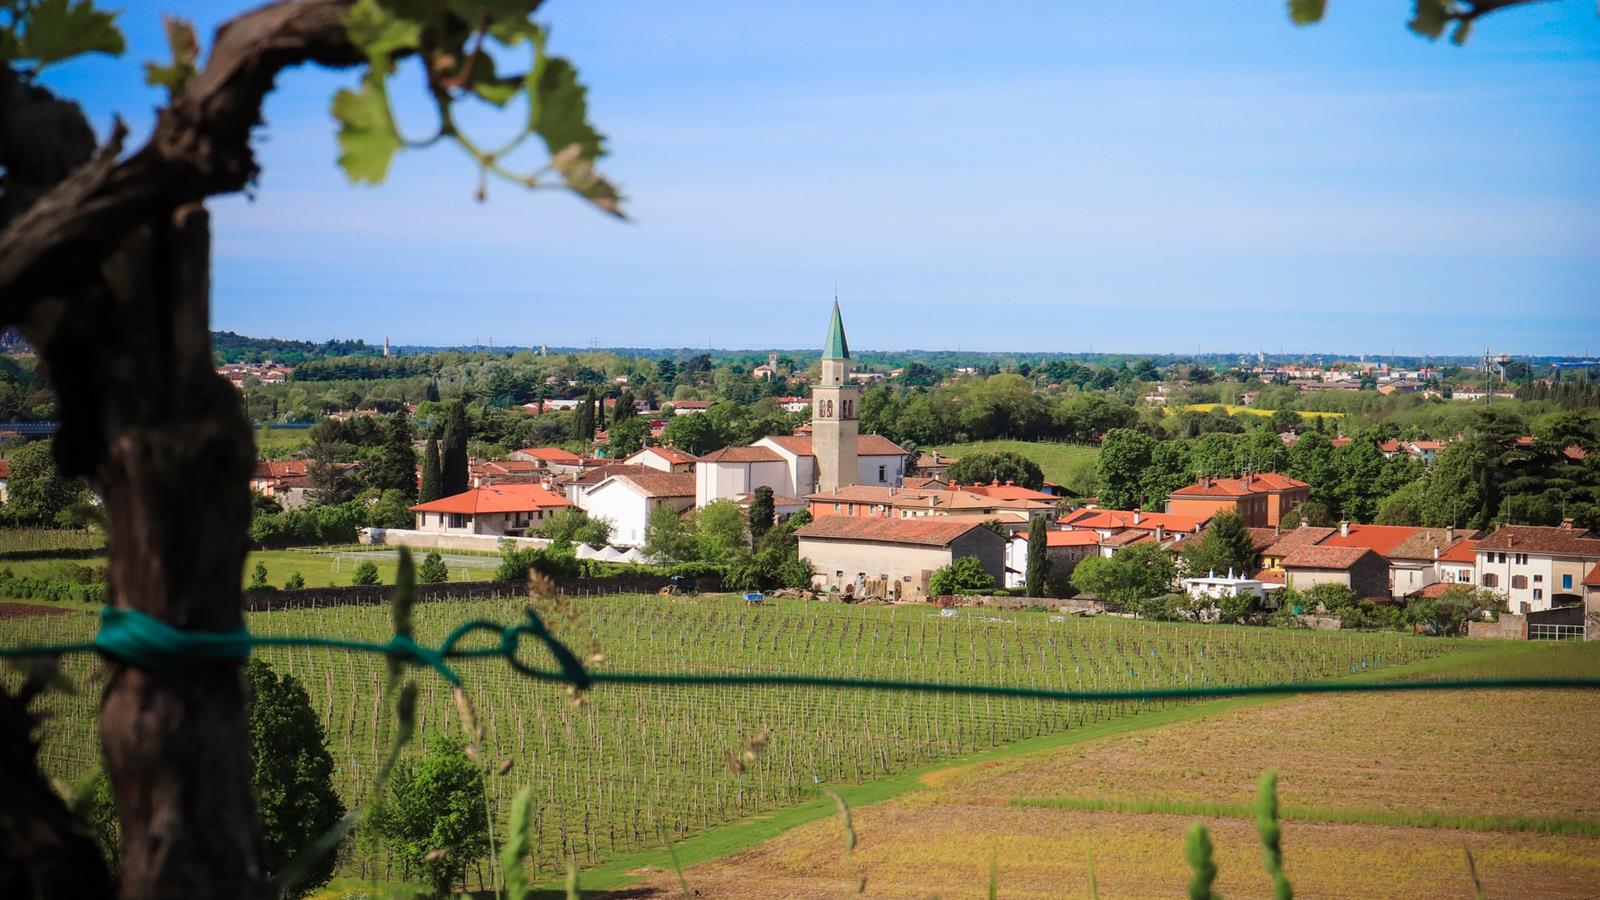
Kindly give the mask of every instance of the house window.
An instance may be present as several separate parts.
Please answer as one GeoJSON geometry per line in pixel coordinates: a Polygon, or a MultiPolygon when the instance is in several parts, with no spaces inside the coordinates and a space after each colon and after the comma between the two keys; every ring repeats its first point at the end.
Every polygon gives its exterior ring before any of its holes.
{"type": "Polygon", "coordinates": [[[1528,585],[1528,581],[1525,575],[1515,575],[1511,577],[1511,589],[1518,590],[1526,589],[1528,585]]]}
{"type": "Polygon", "coordinates": [[[1571,574],[1564,574],[1562,577],[1562,590],[1571,590],[1573,582],[1573,578],[1571,574]]]}
{"type": "Polygon", "coordinates": [[[1498,580],[1497,575],[1490,573],[1485,573],[1482,577],[1482,583],[1485,588],[1494,588],[1498,586],[1498,580]]]}
{"type": "Polygon", "coordinates": [[[467,517],[463,514],[450,514],[450,518],[449,527],[454,528],[462,528],[467,527],[467,517]]]}
{"type": "Polygon", "coordinates": [[[833,509],[834,513],[839,513],[841,510],[841,504],[836,501],[833,505],[833,509]]]}
{"type": "Polygon", "coordinates": [[[881,464],[878,468],[878,480],[883,483],[886,479],[886,467],[881,464]]]}
{"type": "Polygon", "coordinates": [[[1524,553],[1514,554],[1514,563],[1518,565],[1526,565],[1528,561],[1528,556],[1524,553]]]}
{"type": "Polygon", "coordinates": [[[1541,574],[1534,574],[1533,577],[1533,582],[1537,584],[1542,582],[1543,579],[1541,574]]]}
{"type": "Polygon", "coordinates": [[[1502,552],[1495,554],[1495,562],[1500,563],[1506,563],[1506,554],[1502,552]]]}
{"type": "Polygon", "coordinates": [[[1543,598],[1543,591],[1540,589],[1535,589],[1533,592],[1533,599],[1537,601],[1543,598]]]}

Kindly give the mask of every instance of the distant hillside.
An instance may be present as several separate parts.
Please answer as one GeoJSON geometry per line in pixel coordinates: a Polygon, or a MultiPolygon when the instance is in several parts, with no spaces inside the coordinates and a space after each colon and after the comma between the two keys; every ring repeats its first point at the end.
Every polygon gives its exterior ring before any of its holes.
{"type": "Polygon", "coordinates": [[[307,360],[331,357],[380,355],[378,348],[368,346],[364,340],[343,341],[334,340],[321,343],[273,338],[259,338],[242,335],[229,331],[213,331],[212,336],[214,350],[219,362],[263,362],[269,360],[294,366],[307,360]]]}

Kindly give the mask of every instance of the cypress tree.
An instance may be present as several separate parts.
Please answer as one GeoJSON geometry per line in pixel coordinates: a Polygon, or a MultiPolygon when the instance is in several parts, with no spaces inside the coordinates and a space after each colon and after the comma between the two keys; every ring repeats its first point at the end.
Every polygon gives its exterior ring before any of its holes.
{"type": "Polygon", "coordinates": [[[637,402],[631,392],[624,391],[617,400],[612,416],[613,426],[637,415],[637,402]]]}
{"type": "Polygon", "coordinates": [[[421,483],[419,501],[425,503],[443,497],[442,486],[441,459],[438,441],[430,435],[426,443],[423,455],[421,483]]]}
{"type": "Polygon", "coordinates": [[[595,430],[604,430],[606,426],[604,403],[603,398],[596,395],[592,388],[589,393],[589,401],[592,405],[594,409],[595,430]]]}
{"type": "Polygon", "coordinates": [[[1047,526],[1043,516],[1034,516],[1030,524],[1027,551],[1026,592],[1029,597],[1046,597],[1046,587],[1050,566],[1047,548],[1047,526]]]}
{"type": "Polygon", "coordinates": [[[574,408],[572,423],[572,438],[575,442],[586,443],[593,439],[595,426],[594,408],[588,397],[574,408]]]}
{"type": "Polygon", "coordinates": [[[385,424],[382,447],[374,460],[369,463],[374,470],[368,484],[381,491],[390,489],[399,490],[408,500],[417,497],[416,471],[417,461],[410,418],[403,404],[385,424]]]}
{"type": "Polygon", "coordinates": [[[457,401],[449,405],[446,411],[441,450],[441,489],[444,496],[450,496],[468,490],[468,467],[467,452],[468,432],[463,403],[457,401]]]}

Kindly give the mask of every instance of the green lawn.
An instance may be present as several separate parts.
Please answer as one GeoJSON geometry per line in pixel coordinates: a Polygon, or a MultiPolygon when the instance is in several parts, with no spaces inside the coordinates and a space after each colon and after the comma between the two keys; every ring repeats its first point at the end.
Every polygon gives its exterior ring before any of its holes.
{"type": "Polygon", "coordinates": [[[1092,495],[1097,489],[1096,470],[1099,448],[1072,444],[1031,442],[1012,440],[992,440],[941,446],[939,452],[957,459],[977,452],[1015,452],[1037,463],[1043,470],[1046,480],[1063,486],[1082,496],[1092,495]]]}
{"type": "Polygon", "coordinates": [[[309,443],[311,429],[265,429],[257,428],[254,432],[258,457],[269,459],[279,459],[284,458],[301,449],[309,443]]]}

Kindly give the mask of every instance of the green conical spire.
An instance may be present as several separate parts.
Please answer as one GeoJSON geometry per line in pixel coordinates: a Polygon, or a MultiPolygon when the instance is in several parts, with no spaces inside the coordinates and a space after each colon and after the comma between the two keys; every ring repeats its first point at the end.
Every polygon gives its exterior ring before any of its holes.
{"type": "Polygon", "coordinates": [[[836,298],[827,337],[823,348],[822,359],[849,359],[848,343],[845,336],[839,304],[836,298]]]}

